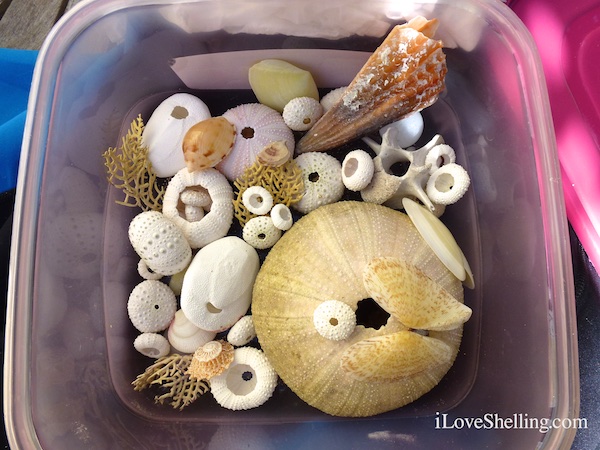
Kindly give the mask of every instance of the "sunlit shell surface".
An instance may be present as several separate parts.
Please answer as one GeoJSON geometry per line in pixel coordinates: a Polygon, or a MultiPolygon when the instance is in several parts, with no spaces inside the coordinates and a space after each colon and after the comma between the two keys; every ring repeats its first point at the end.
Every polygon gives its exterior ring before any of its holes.
{"type": "Polygon", "coordinates": [[[363,281],[363,273],[368,264],[377,258],[392,257],[412,265],[459,301],[463,301],[462,285],[440,261],[428,246],[405,214],[379,205],[360,202],[339,202],[318,208],[299,220],[270,251],[256,279],[252,305],[254,324],[261,347],[284,382],[305,402],[331,415],[344,416],[369,416],[395,409],[415,400],[435,386],[450,368],[457,354],[462,335],[462,324],[449,331],[428,331],[424,337],[412,331],[391,314],[386,324],[377,329],[363,326],[360,319],[353,333],[346,340],[334,341],[322,337],[315,328],[312,314],[321,303],[333,299],[347,303],[356,312],[360,301],[371,297],[363,281]],[[390,367],[368,364],[371,355],[383,354],[384,359],[394,355],[393,349],[404,342],[409,343],[402,360],[415,362],[417,366],[395,375],[389,375],[398,365],[390,367]],[[357,349],[364,344],[366,350],[357,349]],[[369,349],[373,344],[378,350],[369,349]]]}

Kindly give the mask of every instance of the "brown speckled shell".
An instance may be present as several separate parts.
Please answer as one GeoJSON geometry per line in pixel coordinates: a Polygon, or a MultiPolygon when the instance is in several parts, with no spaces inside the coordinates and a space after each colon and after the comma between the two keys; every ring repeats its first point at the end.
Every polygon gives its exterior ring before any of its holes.
{"type": "MultiPolygon", "coordinates": [[[[358,301],[369,297],[363,282],[363,272],[369,261],[379,257],[395,257],[414,265],[458,300],[463,301],[463,286],[434,255],[405,214],[383,206],[360,202],[339,202],[318,208],[298,221],[271,250],[258,274],[253,293],[253,318],[258,338],[263,350],[284,382],[305,402],[329,414],[339,416],[369,416],[395,409],[415,400],[433,388],[451,367],[458,351],[462,335],[462,325],[450,331],[430,331],[428,337],[440,341],[449,347],[450,355],[428,370],[391,380],[389,376],[366,376],[366,382],[342,367],[342,357],[352,345],[370,339],[393,334],[409,329],[393,316],[378,330],[358,325],[348,339],[341,341],[326,340],[316,330],[313,323],[313,312],[320,303],[333,299],[348,303],[356,312],[358,301]]],[[[401,339],[383,339],[393,344],[401,339]]]]}
{"type": "Polygon", "coordinates": [[[182,144],[185,162],[188,169],[191,172],[204,169],[215,166],[231,152],[236,136],[235,126],[225,118],[221,116],[207,119],[195,124],[187,131],[182,144]]]}

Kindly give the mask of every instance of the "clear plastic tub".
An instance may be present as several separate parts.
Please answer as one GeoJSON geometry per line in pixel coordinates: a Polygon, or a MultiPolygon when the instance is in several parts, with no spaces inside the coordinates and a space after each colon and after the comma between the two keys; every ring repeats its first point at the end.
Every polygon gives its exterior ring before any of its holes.
{"type": "Polygon", "coordinates": [[[535,424],[554,419],[576,425],[579,395],[573,292],[568,236],[552,122],[538,56],[527,30],[508,8],[495,0],[419,2],[371,1],[180,1],[84,1],[60,22],[42,49],[34,79],[20,169],[11,265],[5,370],[4,409],[11,446],[22,448],[234,448],[238,442],[253,448],[537,448],[568,448],[576,430],[572,425],[546,429],[535,424]],[[476,289],[466,292],[466,301],[473,310],[455,366],[437,387],[416,402],[398,410],[365,419],[332,418],[306,405],[284,386],[261,408],[237,413],[220,408],[208,395],[181,412],[153,403],[153,393],[134,392],[130,383],[150,362],[131,348],[136,333],[125,313],[128,294],[137,281],[137,259],[127,240],[127,224],[136,211],[114,204],[117,193],[107,185],[101,153],[116,144],[138,112],[146,117],[160,101],[177,90],[200,94],[216,116],[233,105],[252,100],[246,75],[249,63],[267,57],[280,57],[310,69],[322,89],[347,84],[392,25],[418,15],[439,18],[449,69],[446,92],[436,104],[424,112],[428,130],[438,132],[456,149],[458,161],[469,170],[473,184],[468,194],[444,216],[475,271],[476,289]]]}

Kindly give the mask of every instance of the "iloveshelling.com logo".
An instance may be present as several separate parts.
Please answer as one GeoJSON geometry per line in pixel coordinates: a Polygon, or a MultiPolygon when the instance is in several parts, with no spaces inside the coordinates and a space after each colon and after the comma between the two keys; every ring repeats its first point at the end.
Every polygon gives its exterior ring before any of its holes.
{"type": "Polygon", "coordinates": [[[566,428],[588,429],[587,418],[541,418],[531,417],[526,413],[516,413],[510,416],[504,417],[496,413],[488,413],[478,417],[451,417],[446,413],[442,413],[436,412],[435,420],[435,429],[442,430],[479,429],[485,430],[500,429],[537,429],[541,433],[546,433],[551,430],[561,428],[568,429],[566,428]]]}

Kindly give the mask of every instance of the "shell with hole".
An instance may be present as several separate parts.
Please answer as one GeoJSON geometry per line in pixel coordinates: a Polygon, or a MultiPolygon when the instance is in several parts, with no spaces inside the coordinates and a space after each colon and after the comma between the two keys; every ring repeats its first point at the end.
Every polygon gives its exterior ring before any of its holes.
{"type": "Polygon", "coordinates": [[[395,258],[410,268],[409,279],[414,279],[414,272],[428,279],[435,292],[443,292],[444,302],[463,304],[463,289],[461,284],[435,255],[405,214],[380,205],[361,202],[343,201],[320,207],[300,219],[271,249],[260,270],[254,286],[252,307],[254,324],[261,347],[286,385],[307,403],[331,415],[357,417],[374,415],[395,409],[415,400],[436,386],[453,364],[462,338],[462,324],[460,320],[443,330],[421,330],[428,336],[421,336],[397,317],[397,307],[381,300],[378,306],[388,314],[388,320],[378,328],[362,319],[358,320],[354,331],[345,339],[337,341],[324,338],[314,326],[314,312],[322,303],[332,299],[348,304],[356,313],[365,299],[374,298],[363,278],[363,273],[371,262],[383,257],[395,258]],[[378,364],[368,363],[370,355],[382,354],[382,361],[390,361],[398,351],[404,352],[402,361],[412,365],[399,375],[390,375],[398,363],[378,364]]]}

